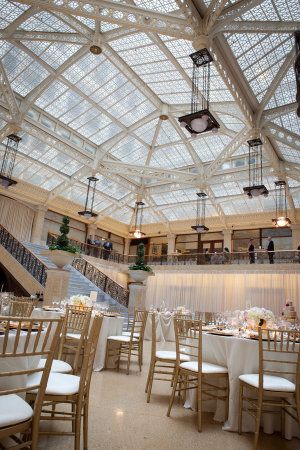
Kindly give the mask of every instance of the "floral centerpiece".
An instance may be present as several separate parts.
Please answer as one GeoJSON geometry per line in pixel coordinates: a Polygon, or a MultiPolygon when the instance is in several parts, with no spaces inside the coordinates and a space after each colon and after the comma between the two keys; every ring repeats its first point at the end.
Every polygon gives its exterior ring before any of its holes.
{"type": "Polygon", "coordinates": [[[71,305],[82,307],[88,304],[90,300],[90,297],[83,295],[74,295],[70,297],[70,304],[73,304],[71,305]]]}
{"type": "Polygon", "coordinates": [[[244,316],[247,323],[247,327],[253,329],[258,327],[259,326],[264,327],[269,323],[267,322],[271,322],[275,321],[275,317],[272,311],[264,308],[254,307],[253,307],[245,311],[244,312],[244,316]]]}

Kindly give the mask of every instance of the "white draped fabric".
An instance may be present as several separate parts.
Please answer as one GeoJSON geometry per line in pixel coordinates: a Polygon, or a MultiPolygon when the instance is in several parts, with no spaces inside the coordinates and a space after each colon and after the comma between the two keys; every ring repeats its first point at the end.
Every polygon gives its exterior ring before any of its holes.
{"type": "Polygon", "coordinates": [[[170,309],[183,305],[192,310],[219,312],[229,310],[244,309],[249,306],[257,306],[271,309],[275,314],[279,314],[287,299],[291,299],[300,315],[300,273],[298,265],[275,265],[271,268],[265,269],[260,267],[241,270],[232,266],[230,269],[208,267],[205,271],[172,270],[155,270],[155,276],[147,278],[146,307],[149,308],[151,304],[158,307],[164,302],[170,309]]]}
{"type": "Polygon", "coordinates": [[[4,196],[0,196],[0,223],[15,237],[19,240],[29,242],[31,237],[31,232],[35,214],[34,210],[12,199],[8,198],[4,196]]]}

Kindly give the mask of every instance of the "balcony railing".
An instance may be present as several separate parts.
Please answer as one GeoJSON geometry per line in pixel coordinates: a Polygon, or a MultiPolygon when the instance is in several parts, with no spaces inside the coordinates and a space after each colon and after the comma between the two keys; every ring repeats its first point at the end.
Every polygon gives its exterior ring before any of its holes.
{"type": "Polygon", "coordinates": [[[0,226],[0,243],[28,272],[44,287],[46,283],[46,268],[43,262],[39,259],[28,249],[1,225],[0,226]]]}
{"type": "Polygon", "coordinates": [[[72,263],[73,267],[83,275],[104,292],[119,303],[127,308],[129,300],[129,291],[104,274],[97,268],[84,259],[77,256],[72,263]]]}
{"type": "MultiPolygon", "coordinates": [[[[218,252],[216,253],[178,253],[170,255],[145,255],[145,264],[150,265],[199,265],[232,264],[250,264],[249,252],[218,252]]],[[[114,262],[128,265],[134,263],[136,259],[136,255],[126,255],[120,254],[114,251],[109,252],[99,246],[91,245],[73,239],[69,239],[71,244],[78,247],[83,254],[114,262]]],[[[300,250],[274,250],[273,259],[275,264],[296,263],[300,262],[300,250]]],[[[269,253],[265,250],[257,250],[255,253],[255,264],[269,264],[269,253]]],[[[47,243],[49,246],[55,242],[57,236],[49,233],[47,243]]]]}

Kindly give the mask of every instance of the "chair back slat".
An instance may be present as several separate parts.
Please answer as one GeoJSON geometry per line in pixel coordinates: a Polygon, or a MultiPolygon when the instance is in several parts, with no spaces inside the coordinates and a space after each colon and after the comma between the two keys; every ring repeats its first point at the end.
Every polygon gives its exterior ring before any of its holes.
{"type": "Polygon", "coordinates": [[[27,301],[21,300],[23,301],[19,301],[14,299],[10,301],[9,310],[9,315],[13,317],[21,317],[25,318],[26,317],[30,317],[32,312],[34,308],[34,304],[33,301],[27,298],[27,301]]]}
{"type": "Polygon", "coordinates": [[[139,340],[143,340],[146,323],[148,315],[148,311],[144,310],[135,310],[133,325],[131,331],[131,339],[132,339],[138,335],[139,340]]]}
{"type": "Polygon", "coordinates": [[[176,346],[176,355],[177,363],[178,365],[183,355],[188,356],[193,360],[198,362],[201,368],[202,360],[202,321],[193,319],[177,317],[175,315],[174,319],[174,323],[176,346]]]}
{"type": "Polygon", "coordinates": [[[286,331],[269,329],[263,331],[259,326],[259,383],[260,389],[262,389],[263,383],[263,376],[266,374],[275,374],[280,377],[287,378],[296,385],[296,390],[299,391],[298,395],[300,399],[300,332],[295,330],[286,331]]]}

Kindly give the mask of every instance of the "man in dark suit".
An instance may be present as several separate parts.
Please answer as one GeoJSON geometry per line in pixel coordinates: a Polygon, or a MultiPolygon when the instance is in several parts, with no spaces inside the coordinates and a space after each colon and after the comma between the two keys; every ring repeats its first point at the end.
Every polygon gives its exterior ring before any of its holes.
{"type": "Polygon", "coordinates": [[[104,242],[103,247],[103,258],[106,260],[108,260],[111,252],[113,248],[113,245],[111,241],[108,240],[104,242]]]}
{"type": "Polygon", "coordinates": [[[252,238],[251,238],[249,242],[248,248],[248,252],[249,256],[250,264],[254,264],[255,262],[255,251],[254,242],[252,238]]]}
{"type": "Polygon", "coordinates": [[[273,238],[269,236],[268,239],[268,246],[267,248],[269,259],[270,264],[274,264],[274,243],[272,239],[273,238]]]}

